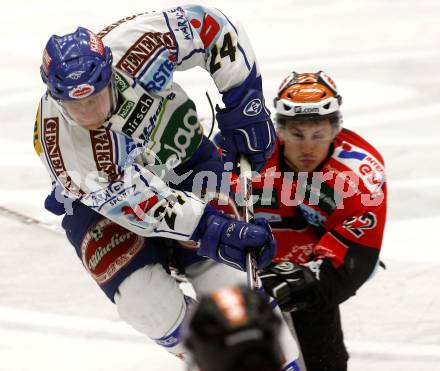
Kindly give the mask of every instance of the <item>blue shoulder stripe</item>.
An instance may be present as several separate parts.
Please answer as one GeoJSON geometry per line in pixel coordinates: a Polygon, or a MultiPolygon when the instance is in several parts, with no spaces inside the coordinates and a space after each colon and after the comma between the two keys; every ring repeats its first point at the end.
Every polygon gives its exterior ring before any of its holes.
{"type": "Polygon", "coordinates": [[[227,109],[228,108],[233,108],[239,105],[242,99],[246,93],[249,89],[254,89],[261,92],[262,90],[262,83],[261,76],[257,76],[257,72],[256,65],[254,64],[247,78],[238,86],[233,88],[226,92],[222,92],[222,99],[227,109]]]}

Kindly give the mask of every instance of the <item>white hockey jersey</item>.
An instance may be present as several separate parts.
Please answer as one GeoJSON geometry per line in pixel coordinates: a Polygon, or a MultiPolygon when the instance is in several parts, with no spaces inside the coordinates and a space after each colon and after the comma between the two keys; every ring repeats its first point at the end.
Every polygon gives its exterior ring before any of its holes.
{"type": "Polygon", "coordinates": [[[201,142],[203,133],[194,104],[177,84],[173,82],[173,72],[199,66],[209,71],[224,99],[226,105],[233,100],[241,86],[259,78],[255,57],[247,37],[239,23],[233,22],[216,9],[199,6],[183,6],[156,13],[135,15],[121,20],[107,27],[98,34],[106,45],[111,48],[113,56],[113,75],[118,95],[116,110],[99,130],[88,130],[75,123],[63,110],[62,106],[48,94],[43,95],[39,105],[34,132],[34,147],[51,176],[54,183],[62,186],[65,194],[74,197],[111,220],[140,235],[168,237],[187,241],[197,226],[206,204],[193,194],[171,189],[148,165],[158,165],[159,172],[168,171],[192,157],[201,142]]]}

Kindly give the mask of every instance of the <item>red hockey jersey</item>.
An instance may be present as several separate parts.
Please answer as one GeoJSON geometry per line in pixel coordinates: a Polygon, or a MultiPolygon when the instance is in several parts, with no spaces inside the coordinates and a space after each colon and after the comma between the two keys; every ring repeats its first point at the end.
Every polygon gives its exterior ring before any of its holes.
{"type": "Polygon", "coordinates": [[[278,141],[276,150],[257,179],[253,183],[253,188],[256,217],[265,217],[271,222],[277,242],[277,254],[274,261],[290,260],[300,263],[322,259],[321,274],[334,277],[327,283],[333,287],[345,283],[347,287],[336,290],[339,302],[352,295],[357,288],[370,276],[377,263],[383,237],[386,213],[386,184],[383,158],[376,149],[363,138],[351,131],[344,129],[337,135],[326,160],[312,173],[296,173],[287,167],[283,159],[284,145],[278,141]],[[342,274],[347,280],[340,280],[342,274]],[[334,280],[339,276],[338,283],[334,280]]]}

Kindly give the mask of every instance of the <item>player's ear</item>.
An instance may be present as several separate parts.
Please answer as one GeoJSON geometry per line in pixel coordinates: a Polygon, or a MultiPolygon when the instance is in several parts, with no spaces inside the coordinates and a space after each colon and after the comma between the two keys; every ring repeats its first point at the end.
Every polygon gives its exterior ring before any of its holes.
{"type": "Polygon", "coordinates": [[[331,139],[335,139],[336,136],[341,132],[342,128],[342,126],[341,125],[337,125],[333,127],[332,126],[333,138],[331,139]]]}
{"type": "Polygon", "coordinates": [[[286,130],[284,126],[278,125],[276,127],[276,133],[279,140],[283,143],[285,140],[286,130]]]}

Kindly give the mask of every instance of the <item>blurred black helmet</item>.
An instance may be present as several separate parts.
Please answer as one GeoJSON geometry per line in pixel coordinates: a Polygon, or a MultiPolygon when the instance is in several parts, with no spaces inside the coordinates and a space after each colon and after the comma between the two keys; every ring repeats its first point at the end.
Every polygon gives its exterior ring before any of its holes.
{"type": "Polygon", "coordinates": [[[280,371],[282,359],[281,347],[278,339],[281,325],[281,321],[274,313],[270,304],[258,293],[245,288],[228,288],[216,291],[208,296],[203,297],[192,315],[184,340],[186,346],[189,352],[189,359],[202,371],[280,371]]]}

